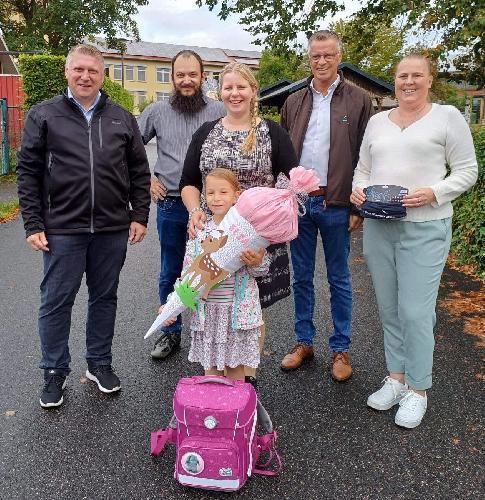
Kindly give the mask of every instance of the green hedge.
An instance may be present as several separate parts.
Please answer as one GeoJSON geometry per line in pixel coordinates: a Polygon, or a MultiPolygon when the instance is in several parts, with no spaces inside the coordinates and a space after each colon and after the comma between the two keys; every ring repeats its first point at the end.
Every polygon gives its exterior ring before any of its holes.
{"type": "Polygon", "coordinates": [[[64,71],[65,58],[63,56],[43,55],[21,55],[19,58],[19,66],[22,77],[22,88],[26,95],[25,108],[28,109],[34,105],[44,100],[49,99],[61,93],[66,86],[64,71]]]}
{"type": "MultiPolygon", "coordinates": [[[[19,60],[20,72],[22,76],[22,83],[23,89],[26,95],[25,106],[27,110],[34,105],[42,101],[53,97],[62,93],[67,86],[64,74],[65,59],[63,56],[43,55],[20,55],[19,60]]],[[[110,99],[130,112],[133,112],[133,98],[129,92],[118,84],[105,77],[102,89],[107,93],[110,99]]]]}
{"type": "Polygon", "coordinates": [[[474,265],[479,276],[485,278],[485,126],[473,126],[472,131],[478,163],[478,178],[477,182],[473,188],[465,194],[458,198],[454,203],[452,250],[457,257],[459,262],[474,265]]]}

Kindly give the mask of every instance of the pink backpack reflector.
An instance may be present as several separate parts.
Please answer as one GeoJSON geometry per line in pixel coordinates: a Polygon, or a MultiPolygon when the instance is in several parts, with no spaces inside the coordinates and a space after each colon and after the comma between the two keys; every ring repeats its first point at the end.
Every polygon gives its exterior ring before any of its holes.
{"type": "Polygon", "coordinates": [[[257,400],[256,393],[252,385],[244,382],[232,380],[219,376],[196,376],[189,378],[183,378],[178,382],[173,399],[174,416],[169,427],[151,433],[151,455],[158,456],[168,441],[176,445],[176,460],[174,476],[182,485],[211,490],[235,491],[241,488],[252,474],[276,476],[281,468],[281,461],[275,449],[276,433],[273,429],[271,421],[263,406],[257,400]],[[267,462],[257,466],[258,459],[264,451],[267,455],[267,462]],[[266,469],[273,460],[273,455],[277,461],[277,471],[266,469]],[[257,425],[265,428],[266,435],[257,435],[257,425]]]}

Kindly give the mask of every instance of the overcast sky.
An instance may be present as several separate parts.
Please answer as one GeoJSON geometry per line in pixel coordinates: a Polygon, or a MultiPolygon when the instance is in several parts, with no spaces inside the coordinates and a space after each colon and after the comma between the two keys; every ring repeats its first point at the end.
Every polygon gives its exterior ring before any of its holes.
{"type": "MultiPolygon", "coordinates": [[[[227,21],[221,21],[217,16],[216,12],[210,12],[207,7],[198,8],[194,0],[150,0],[149,5],[139,8],[139,13],[135,18],[138,24],[140,36],[143,41],[226,48],[252,50],[261,50],[261,48],[252,44],[251,35],[240,26],[236,17],[232,15],[227,21]]],[[[357,0],[346,0],[346,16],[354,11],[358,4],[357,0]]]]}

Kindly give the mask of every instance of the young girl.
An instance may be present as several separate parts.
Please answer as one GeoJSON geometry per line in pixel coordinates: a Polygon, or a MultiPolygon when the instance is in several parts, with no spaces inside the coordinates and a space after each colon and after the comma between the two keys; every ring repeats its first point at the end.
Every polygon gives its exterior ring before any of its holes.
{"type": "MultiPolygon", "coordinates": [[[[191,327],[191,344],[188,359],[194,362],[200,362],[204,368],[206,375],[224,375],[224,370],[228,378],[244,380],[244,365],[257,369],[260,359],[258,340],[263,323],[259,298],[259,292],[255,277],[265,275],[268,271],[270,262],[265,250],[256,251],[246,250],[241,254],[240,259],[245,265],[234,274],[228,277],[211,291],[206,302],[200,302],[192,316],[191,327]]],[[[216,168],[206,175],[204,189],[205,201],[212,215],[195,238],[188,241],[184,262],[184,272],[200,253],[202,241],[210,234],[217,238],[221,236],[217,228],[224,217],[237,200],[241,191],[237,178],[233,172],[223,168],[216,168]]],[[[163,326],[171,324],[176,318],[170,318],[163,326]]]]}

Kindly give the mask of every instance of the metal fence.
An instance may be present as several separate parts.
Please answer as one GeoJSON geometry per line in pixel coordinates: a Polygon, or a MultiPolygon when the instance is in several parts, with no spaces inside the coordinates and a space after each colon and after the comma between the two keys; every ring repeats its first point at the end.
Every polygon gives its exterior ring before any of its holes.
{"type": "Polygon", "coordinates": [[[9,147],[8,124],[8,114],[7,99],[0,99],[0,139],[1,143],[0,148],[0,175],[5,175],[9,172],[10,168],[9,161],[9,147]]]}

